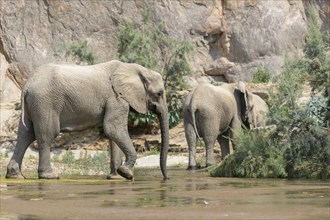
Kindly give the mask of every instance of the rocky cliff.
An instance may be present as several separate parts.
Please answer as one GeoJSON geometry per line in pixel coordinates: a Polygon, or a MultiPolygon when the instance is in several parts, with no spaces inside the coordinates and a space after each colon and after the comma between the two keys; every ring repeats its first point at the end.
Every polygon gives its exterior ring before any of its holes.
{"type": "MultiPolygon", "coordinates": [[[[306,9],[310,2],[306,0],[161,0],[152,1],[148,0],[73,0],[69,1],[55,0],[0,0],[0,61],[1,83],[0,93],[2,106],[1,117],[1,131],[9,128],[3,125],[8,118],[12,118],[14,105],[4,103],[20,100],[20,89],[36,67],[44,63],[53,62],[65,62],[66,60],[60,50],[64,42],[79,40],[87,40],[88,44],[94,50],[99,62],[115,59],[117,55],[117,33],[119,25],[122,21],[133,20],[139,22],[141,18],[141,10],[149,6],[155,14],[155,20],[164,22],[167,34],[181,40],[186,38],[196,46],[194,53],[188,58],[193,70],[195,79],[208,75],[217,81],[225,81],[250,80],[251,72],[258,67],[264,67],[268,69],[274,74],[278,74],[286,54],[300,55],[303,47],[307,30],[306,9]]],[[[330,9],[328,0],[316,0],[317,5],[323,30],[329,29],[330,9]]]]}

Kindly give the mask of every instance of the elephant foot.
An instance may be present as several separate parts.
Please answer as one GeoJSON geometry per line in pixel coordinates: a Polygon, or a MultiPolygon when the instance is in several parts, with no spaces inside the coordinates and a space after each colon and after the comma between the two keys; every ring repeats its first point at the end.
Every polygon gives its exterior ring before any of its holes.
{"type": "Polygon", "coordinates": [[[40,172],[38,176],[40,180],[41,179],[59,179],[59,176],[56,174],[52,172],[40,172]]]}
{"type": "Polygon", "coordinates": [[[25,177],[20,173],[8,173],[7,171],[6,178],[9,179],[25,179],[25,177]]]}
{"type": "Polygon", "coordinates": [[[214,163],[207,163],[206,166],[206,168],[210,168],[214,166],[214,163]]]}
{"type": "Polygon", "coordinates": [[[124,179],[124,178],[116,173],[110,173],[106,178],[106,179],[111,180],[120,180],[124,179]]]}
{"type": "Polygon", "coordinates": [[[191,171],[196,170],[201,168],[200,164],[195,165],[193,166],[194,165],[189,165],[187,169],[189,171],[191,171]]]}
{"type": "Polygon", "coordinates": [[[117,170],[118,174],[126,179],[130,180],[134,180],[134,178],[133,173],[131,169],[124,165],[120,166],[117,170]]]}
{"type": "Polygon", "coordinates": [[[6,178],[11,179],[25,179],[25,178],[22,174],[19,168],[19,165],[14,161],[10,161],[7,168],[6,178]]]}
{"type": "Polygon", "coordinates": [[[198,169],[197,168],[196,166],[188,166],[187,170],[189,171],[194,170],[198,169]]]}

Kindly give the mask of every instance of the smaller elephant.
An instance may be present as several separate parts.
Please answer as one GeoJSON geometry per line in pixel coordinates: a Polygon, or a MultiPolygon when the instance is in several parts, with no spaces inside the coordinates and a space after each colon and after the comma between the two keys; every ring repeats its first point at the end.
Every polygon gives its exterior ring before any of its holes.
{"type": "Polygon", "coordinates": [[[252,121],[250,118],[250,124],[252,124],[252,128],[251,126],[250,129],[261,127],[265,127],[266,125],[266,115],[269,111],[268,105],[266,103],[261,97],[255,94],[252,94],[252,105],[251,109],[252,113],[252,121]]]}
{"type": "Polygon", "coordinates": [[[221,148],[222,160],[228,154],[230,149],[229,140],[233,135],[233,130],[241,128],[243,123],[247,128],[251,126],[250,124],[255,122],[259,117],[253,116],[254,112],[252,110],[254,107],[253,95],[245,89],[245,84],[241,82],[237,84],[231,84],[225,83],[219,86],[215,86],[207,83],[200,84],[188,95],[184,103],[183,110],[185,133],[189,150],[189,160],[188,169],[195,169],[199,166],[196,161],[196,142],[198,137],[202,138],[206,147],[206,167],[214,165],[214,160],[213,149],[216,139],[219,143],[221,148]]]}
{"type": "Polygon", "coordinates": [[[246,112],[244,112],[248,114],[244,117],[243,122],[247,129],[254,129],[260,127],[265,127],[266,125],[266,116],[269,111],[269,109],[267,103],[259,96],[251,92],[245,88],[245,84],[241,82],[240,82],[236,85],[239,87],[241,91],[245,91],[244,96],[245,94],[246,105],[248,108],[246,112]]]}

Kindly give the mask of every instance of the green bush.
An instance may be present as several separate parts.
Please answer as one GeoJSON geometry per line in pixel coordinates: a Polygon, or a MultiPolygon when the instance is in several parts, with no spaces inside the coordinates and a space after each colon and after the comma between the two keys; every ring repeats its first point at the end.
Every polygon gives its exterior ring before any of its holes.
{"type": "Polygon", "coordinates": [[[330,135],[328,131],[320,126],[317,121],[312,116],[311,118],[307,109],[302,109],[292,117],[291,131],[287,143],[287,147],[284,156],[286,163],[286,172],[288,173],[288,177],[293,178],[316,178],[325,179],[330,177],[330,135]]]}
{"type": "Polygon", "coordinates": [[[246,177],[250,178],[265,177],[271,177],[275,178],[280,177],[286,177],[285,166],[285,162],[283,158],[283,147],[275,145],[270,139],[270,135],[269,131],[263,130],[257,132],[253,131],[242,130],[240,131],[236,131],[234,141],[236,148],[234,153],[227,156],[221,164],[210,172],[211,176],[236,177],[246,177]]]}
{"type": "Polygon", "coordinates": [[[79,41],[74,41],[65,43],[63,51],[64,49],[65,55],[66,57],[71,56],[73,56],[76,60],[77,64],[81,64],[86,63],[90,65],[95,64],[96,62],[96,58],[93,51],[88,45],[86,40],[77,40],[79,41]]]}
{"type": "MultiPolygon", "coordinates": [[[[130,63],[137,63],[148,68],[153,69],[161,73],[164,80],[166,90],[169,113],[169,122],[171,128],[178,124],[181,119],[182,98],[177,91],[186,87],[183,76],[191,74],[191,70],[186,57],[193,49],[193,45],[186,41],[178,42],[174,38],[167,35],[162,22],[152,22],[153,18],[153,13],[149,8],[145,8],[141,13],[144,22],[140,25],[131,21],[120,24],[118,35],[118,46],[119,60],[130,63]]],[[[136,126],[145,124],[149,125],[153,123],[156,117],[150,112],[144,116],[140,114],[130,113],[129,120],[130,120],[129,124],[136,126]]]]}
{"type": "Polygon", "coordinates": [[[265,68],[257,68],[252,74],[252,82],[255,83],[268,83],[270,81],[271,73],[265,68]]]}
{"type": "Polygon", "coordinates": [[[310,5],[307,10],[308,18],[307,27],[308,25],[308,33],[306,39],[306,44],[304,48],[304,52],[307,58],[312,59],[316,57],[324,56],[324,44],[323,39],[325,38],[321,32],[320,31],[320,24],[318,23],[318,19],[316,7],[314,5],[310,5]]]}
{"type": "Polygon", "coordinates": [[[272,88],[269,92],[270,96],[269,100],[270,104],[269,119],[269,124],[285,124],[289,118],[289,111],[296,111],[298,108],[297,99],[301,96],[304,82],[306,77],[306,66],[304,62],[298,59],[292,59],[286,58],[281,74],[277,77],[275,82],[276,86],[272,88]]]}

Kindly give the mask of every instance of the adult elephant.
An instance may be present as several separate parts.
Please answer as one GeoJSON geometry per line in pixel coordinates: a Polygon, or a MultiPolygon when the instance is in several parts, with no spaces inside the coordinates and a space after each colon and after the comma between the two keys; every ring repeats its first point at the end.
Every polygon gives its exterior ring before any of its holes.
{"type": "Polygon", "coordinates": [[[245,89],[245,84],[241,82],[237,84],[228,84],[226,83],[219,86],[216,86],[206,83],[199,84],[187,97],[184,103],[183,110],[185,133],[189,150],[189,158],[188,169],[196,169],[198,166],[196,159],[196,142],[198,137],[201,137],[205,143],[206,149],[206,167],[214,165],[214,158],[213,149],[216,139],[219,143],[221,148],[222,160],[229,152],[229,140],[233,135],[233,130],[241,128],[242,122],[246,127],[250,127],[252,115],[251,106],[253,105],[252,94],[245,89]]]}
{"type": "Polygon", "coordinates": [[[137,64],[129,64],[115,60],[105,63],[88,66],[66,65],[49,64],[41,66],[37,71],[27,82],[22,92],[22,113],[19,125],[17,143],[12,157],[7,167],[6,178],[24,178],[21,172],[22,160],[26,150],[33,141],[37,139],[39,155],[38,175],[40,179],[53,179],[59,176],[52,171],[50,160],[50,149],[51,143],[60,132],[69,131],[77,131],[89,128],[102,123],[106,135],[119,146],[120,150],[125,154],[125,163],[119,166],[116,171],[123,177],[127,179],[133,179],[132,169],[135,163],[137,156],[128,132],[127,121],[130,107],[140,113],[146,113],[148,109],[157,114],[160,123],[161,135],[161,141],[160,166],[164,179],[167,179],[166,164],[169,140],[168,114],[163,80],[159,73],[149,70],[137,64]]]}

